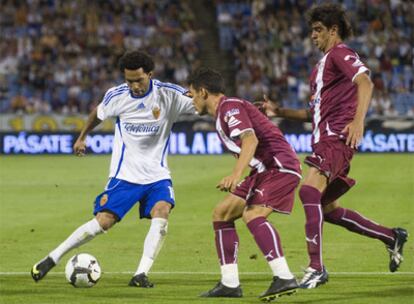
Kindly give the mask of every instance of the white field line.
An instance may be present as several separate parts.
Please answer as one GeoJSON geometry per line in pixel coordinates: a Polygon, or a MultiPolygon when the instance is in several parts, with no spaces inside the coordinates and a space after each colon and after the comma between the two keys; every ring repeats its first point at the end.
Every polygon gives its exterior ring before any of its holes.
{"type": "MultiPolygon", "coordinates": [[[[387,272],[329,272],[330,275],[337,275],[341,276],[341,275],[345,276],[350,275],[360,276],[383,275],[387,276],[388,275],[393,276],[406,275],[411,276],[409,275],[414,275],[414,272],[397,272],[393,273],[387,272]]],[[[197,272],[175,271],[169,272],[150,272],[151,275],[220,275],[220,272],[197,272]]],[[[0,272],[0,276],[13,276],[26,275],[30,275],[30,272],[0,272]]],[[[239,275],[269,275],[271,272],[240,272],[239,275]]],[[[102,272],[105,274],[132,274],[135,272],[127,271],[122,271],[118,272],[102,272]]],[[[63,275],[65,272],[52,272],[47,275],[63,275]]],[[[303,272],[294,272],[295,275],[299,275],[303,272]]]]}

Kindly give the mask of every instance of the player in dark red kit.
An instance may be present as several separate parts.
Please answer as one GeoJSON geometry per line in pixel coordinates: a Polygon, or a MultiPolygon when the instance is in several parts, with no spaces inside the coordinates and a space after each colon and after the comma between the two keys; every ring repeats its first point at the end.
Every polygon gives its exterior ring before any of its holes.
{"type": "Polygon", "coordinates": [[[381,240],[386,246],[390,254],[389,270],[395,272],[402,261],[403,246],[408,236],[407,230],[400,228],[387,228],[368,219],[354,211],[340,207],[337,200],[354,185],[355,181],[347,176],[350,169],[350,162],[364,133],[364,121],[373,90],[373,85],[369,77],[369,71],[356,52],[342,42],[351,34],[351,28],[343,10],[338,4],[323,4],[314,7],[308,12],[309,24],[312,28],[311,37],[316,47],[323,52],[323,56],[313,69],[310,76],[310,87],[311,93],[310,110],[296,110],[279,108],[272,102],[266,99],[261,108],[270,116],[276,116],[303,121],[312,121],[313,128],[312,141],[313,154],[304,160],[310,167],[299,192],[306,216],[306,239],[310,263],[300,284],[300,288],[314,288],[328,281],[328,275],[322,260],[322,229],[324,221],[341,226],[356,233],[381,240]]]}
{"type": "Polygon", "coordinates": [[[270,301],[284,294],[291,294],[298,288],[298,284],[289,269],[282,250],[280,238],[277,231],[266,218],[274,212],[289,214],[292,210],[294,199],[294,192],[299,183],[301,176],[300,163],[295,153],[283,136],[280,130],[275,126],[251,103],[238,98],[225,96],[223,80],[220,74],[207,68],[199,68],[189,76],[190,93],[196,110],[200,115],[207,114],[216,117],[216,129],[223,144],[238,158],[232,173],[221,180],[217,186],[220,190],[231,192],[224,200],[215,207],[213,214],[213,226],[215,231],[216,247],[221,267],[222,280],[213,288],[200,296],[205,297],[241,297],[242,293],[238,276],[237,255],[239,240],[235,227],[234,221],[242,217],[266,259],[273,273],[273,279],[268,290],[260,296],[261,300],[270,301]],[[251,169],[250,175],[242,180],[243,172],[249,165],[251,169]]]}

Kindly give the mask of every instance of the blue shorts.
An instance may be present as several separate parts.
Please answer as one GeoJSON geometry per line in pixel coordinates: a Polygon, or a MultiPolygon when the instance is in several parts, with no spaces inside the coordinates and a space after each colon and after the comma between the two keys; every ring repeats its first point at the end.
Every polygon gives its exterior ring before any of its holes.
{"type": "Polygon", "coordinates": [[[164,201],[171,204],[173,209],[175,204],[172,183],[170,179],[162,180],[153,183],[141,185],[128,182],[120,179],[112,178],[107,185],[104,192],[97,196],[95,200],[93,214],[95,215],[100,212],[105,211],[109,212],[115,215],[119,222],[133,206],[138,202],[140,203],[139,211],[140,213],[140,218],[151,218],[150,213],[155,204],[160,201],[164,201]]]}

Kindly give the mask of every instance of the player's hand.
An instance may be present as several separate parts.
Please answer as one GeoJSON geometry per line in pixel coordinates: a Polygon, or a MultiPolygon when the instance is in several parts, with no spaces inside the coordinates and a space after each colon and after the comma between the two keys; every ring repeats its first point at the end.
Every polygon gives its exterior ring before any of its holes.
{"type": "Polygon", "coordinates": [[[263,113],[267,116],[270,117],[275,117],[279,116],[279,109],[280,109],[279,105],[275,102],[269,99],[267,95],[265,95],[263,96],[264,100],[262,101],[260,101],[254,102],[254,105],[263,113]]]}
{"type": "Polygon", "coordinates": [[[264,106],[264,101],[257,101],[253,102],[253,105],[261,112],[266,115],[267,115],[266,112],[266,110],[264,106]]]}
{"type": "Polygon", "coordinates": [[[355,150],[360,143],[362,139],[364,131],[364,124],[362,120],[362,122],[356,121],[352,121],[352,122],[345,126],[345,128],[341,132],[347,134],[346,143],[349,146],[355,150]]]}
{"type": "Polygon", "coordinates": [[[78,156],[84,156],[86,152],[86,141],[78,138],[75,143],[73,147],[74,153],[78,156]]]}
{"type": "Polygon", "coordinates": [[[219,183],[216,187],[217,188],[221,191],[228,192],[233,192],[236,188],[240,180],[240,176],[233,174],[232,175],[224,177],[219,183]]]}

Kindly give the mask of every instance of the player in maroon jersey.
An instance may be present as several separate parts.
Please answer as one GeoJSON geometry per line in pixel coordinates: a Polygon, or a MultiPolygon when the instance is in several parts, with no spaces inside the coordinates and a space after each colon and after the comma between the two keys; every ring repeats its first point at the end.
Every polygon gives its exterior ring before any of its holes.
{"type": "Polygon", "coordinates": [[[275,212],[289,214],[292,210],[294,199],[294,192],[299,183],[301,176],[300,163],[295,153],[278,128],[274,125],[251,103],[238,98],[224,96],[223,80],[220,74],[213,70],[206,68],[198,68],[189,77],[190,92],[196,110],[200,115],[208,114],[216,118],[216,128],[221,141],[237,158],[236,164],[231,174],[223,178],[216,187],[223,191],[231,192],[215,208],[213,214],[213,225],[215,232],[216,247],[221,267],[222,280],[212,289],[202,294],[201,297],[242,297],[242,292],[238,278],[237,255],[239,240],[235,227],[235,220],[242,218],[250,231],[266,259],[273,273],[273,279],[268,290],[259,297],[263,300],[269,301],[282,295],[294,293],[298,287],[297,283],[287,264],[282,250],[280,238],[277,231],[267,219],[269,215],[275,212]],[[249,165],[251,169],[249,176],[242,180],[243,173],[249,165]]]}
{"type": "Polygon", "coordinates": [[[314,288],[328,281],[328,275],[322,260],[322,227],[324,221],[342,226],[351,231],[380,240],[384,243],[390,254],[389,270],[395,272],[403,260],[402,252],[409,233],[403,228],[387,228],[368,219],[354,211],[340,207],[337,199],[350,189],[356,182],[347,176],[350,169],[350,162],[363,135],[365,116],[370,102],[373,86],[369,76],[369,70],[359,58],[358,54],[342,42],[351,34],[351,29],[345,13],[339,5],[331,4],[322,4],[311,9],[308,14],[309,24],[312,28],[311,37],[316,47],[323,52],[323,56],[310,74],[310,87],[311,93],[310,110],[296,110],[279,108],[272,102],[267,100],[260,106],[270,116],[277,116],[302,121],[312,121],[313,128],[312,141],[313,154],[304,160],[310,167],[299,192],[306,216],[306,239],[310,263],[300,284],[300,288],[314,288]]]}

